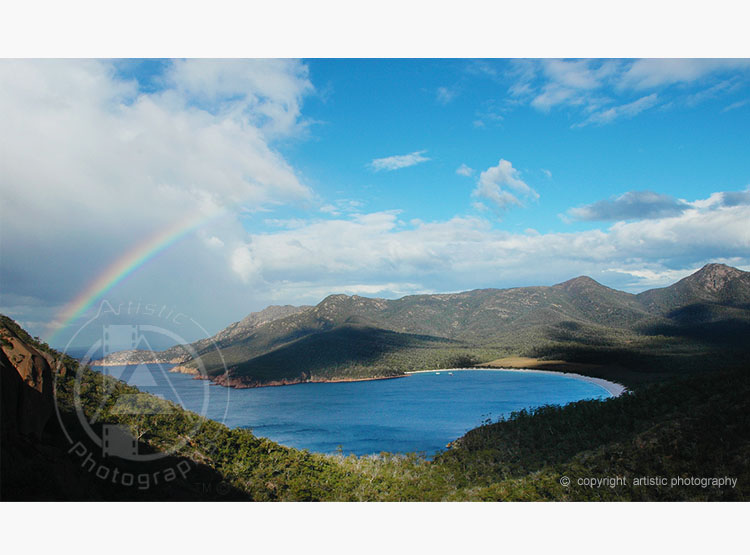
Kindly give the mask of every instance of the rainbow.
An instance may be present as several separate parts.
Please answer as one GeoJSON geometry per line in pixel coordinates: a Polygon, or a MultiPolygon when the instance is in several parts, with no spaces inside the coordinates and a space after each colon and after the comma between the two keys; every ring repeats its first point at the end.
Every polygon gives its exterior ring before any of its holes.
{"type": "Polygon", "coordinates": [[[203,214],[180,220],[144,240],[130,249],[111,264],[100,274],[73,300],[64,307],[58,315],[54,322],[59,322],[46,340],[49,344],[57,334],[86,312],[91,306],[107,292],[139,268],[169,247],[173,245],[209,220],[215,218],[218,214],[214,213],[207,216],[203,214]]]}

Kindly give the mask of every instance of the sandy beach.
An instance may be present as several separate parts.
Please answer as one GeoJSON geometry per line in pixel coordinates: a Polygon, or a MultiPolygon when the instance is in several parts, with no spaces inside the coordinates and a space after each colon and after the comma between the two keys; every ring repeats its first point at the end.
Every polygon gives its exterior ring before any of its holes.
{"type": "Polygon", "coordinates": [[[620,384],[602,379],[583,375],[575,373],[547,370],[515,368],[456,368],[452,369],[426,370],[407,372],[405,374],[430,373],[443,373],[472,370],[477,371],[495,371],[536,373],[562,375],[592,383],[601,387],[607,391],[613,397],[618,397],[628,390],[626,387],[620,384]]]}

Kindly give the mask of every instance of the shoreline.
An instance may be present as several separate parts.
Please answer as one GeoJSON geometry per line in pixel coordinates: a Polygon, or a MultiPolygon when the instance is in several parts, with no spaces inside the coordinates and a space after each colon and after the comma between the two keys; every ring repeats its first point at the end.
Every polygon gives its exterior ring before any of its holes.
{"type": "MultiPolygon", "coordinates": [[[[233,389],[251,389],[269,387],[274,387],[291,386],[305,384],[328,383],[348,383],[370,381],[404,378],[408,376],[404,373],[403,375],[383,376],[359,378],[321,379],[291,380],[286,379],[264,383],[235,383],[236,378],[230,378],[227,380],[221,380],[221,376],[216,378],[196,375],[193,379],[200,380],[209,380],[214,385],[221,387],[227,387],[233,389]]],[[[175,371],[170,368],[169,372],[175,371]]]]}
{"type": "Polygon", "coordinates": [[[104,361],[104,359],[98,359],[96,360],[92,360],[87,363],[88,366],[106,367],[115,366],[129,366],[141,364],[172,364],[179,365],[185,362],[165,361],[135,361],[126,363],[118,362],[104,361]]]}
{"type": "MultiPolygon", "coordinates": [[[[137,364],[175,364],[173,368],[168,369],[168,372],[181,373],[189,375],[194,375],[194,379],[203,380],[208,380],[214,385],[236,389],[249,389],[267,387],[277,387],[313,383],[348,383],[403,378],[413,374],[464,371],[497,371],[534,373],[562,375],[597,385],[606,391],[612,397],[618,397],[629,390],[624,385],[603,379],[572,372],[527,368],[479,367],[407,371],[400,375],[353,378],[311,379],[302,380],[286,379],[264,383],[243,383],[235,378],[230,378],[222,381],[222,376],[210,377],[201,375],[195,372],[186,371],[181,364],[172,362],[141,362],[137,364]]],[[[96,364],[89,363],[93,366],[105,367],[110,366],[128,366],[114,363],[96,364]]]]}
{"type": "Polygon", "coordinates": [[[168,368],[166,372],[192,375],[193,379],[210,381],[212,385],[234,389],[252,389],[256,388],[290,386],[311,383],[346,383],[403,378],[407,377],[407,373],[397,375],[354,378],[324,378],[300,379],[288,378],[262,383],[253,382],[243,383],[240,379],[232,377],[225,379],[223,374],[215,376],[204,376],[194,369],[175,362],[146,362],[140,361],[136,363],[126,364],[110,362],[96,363],[100,361],[92,361],[88,365],[92,367],[112,367],[131,366],[141,364],[173,364],[172,368],[168,368]]]}
{"type": "Polygon", "coordinates": [[[534,373],[562,375],[588,382],[596,385],[607,391],[611,397],[618,397],[629,390],[624,385],[606,380],[571,372],[523,368],[452,368],[454,369],[424,370],[406,372],[406,375],[422,373],[435,373],[476,370],[477,371],[498,371],[534,373]]]}

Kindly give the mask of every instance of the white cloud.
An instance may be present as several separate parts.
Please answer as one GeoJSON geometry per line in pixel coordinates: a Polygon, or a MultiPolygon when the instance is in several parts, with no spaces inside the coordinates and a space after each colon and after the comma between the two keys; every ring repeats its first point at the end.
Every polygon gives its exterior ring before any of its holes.
{"type": "Polygon", "coordinates": [[[635,61],[623,60],[515,60],[508,75],[512,81],[508,89],[510,96],[509,103],[527,103],[541,112],[564,107],[579,111],[587,118],[575,127],[592,123],[607,124],[624,117],[631,117],[655,105],[665,97],[678,104],[690,107],[711,98],[729,94],[737,90],[750,74],[750,60],[736,59],[711,60],[707,59],[644,59],[635,61]],[[669,95],[656,94],[671,86],[669,95]],[[653,94],[644,95],[643,90],[656,90],[653,94]],[[696,87],[705,87],[696,92],[696,87]]]}
{"type": "Polygon", "coordinates": [[[408,167],[421,163],[429,161],[431,159],[422,155],[427,151],[425,149],[404,155],[397,155],[373,160],[369,165],[374,171],[391,171],[408,167]]]}
{"type": "Polygon", "coordinates": [[[475,170],[463,163],[457,168],[455,173],[462,176],[469,177],[473,174],[475,170]]]}
{"type": "Polygon", "coordinates": [[[750,98],[742,100],[733,103],[725,107],[722,111],[722,112],[726,112],[740,108],[750,103],[750,98]]]}
{"type": "Polygon", "coordinates": [[[306,66],[294,60],[278,59],[262,60],[224,59],[220,60],[202,59],[173,61],[165,79],[174,87],[178,102],[183,103],[186,99],[216,114],[233,115],[248,120],[267,134],[277,135],[293,133],[301,123],[301,106],[304,96],[313,91],[306,66]]]}
{"type": "Polygon", "coordinates": [[[231,257],[231,267],[234,272],[238,274],[245,283],[249,282],[251,278],[258,274],[259,268],[254,259],[248,246],[244,245],[236,247],[232,252],[231,257]]]}
{"type": "Polygon", "coordinates": [[[215,236],[212,236],[205,239],[205,241],[206,245],[213,248],[220,248],[224,247],[225,243],[222,240],[215,236]]]}
{"type": "Polygon", "coordinates": [[[527,99],[533,107],[546,112],[559,105],[568,105],[586,107],[604,102],[595,92],[613,79],[622,64],[618,61],[584,60],[542,60],[538,61],[524,60],[517,65],[515,73],[518,77],[509,90],[513,96],[527,99]]]}
{"type": "Polygon", "coordinates": [[[588,118],[579,124],[573,127],[580,127],[591,124],[607,124],[619,119],[632,117],[654,106],[658,100],[658,96],[655,92],[647,96],[643,97],[629,103],[612,107],[592,113],[588,118]]]}
{"type": "Polygon", "coordinates": [[[338,216],[346,213],[359,212],[364,205],[361,201],[350,199],[338,199],[333,203],[324,205],[320,208],[320,212],[334,216],[338,216]]]}
{"type": "Polygon", "coordinates": [[[524,198],[539,199],[538,193],[521,180],[518,170],[513,167],[511,162],[501,159],[497,165],[489,168],[480,174],[476,187],[472,194],[473,196],[490,202],[496,210],[503,210],[512,205],[522,205],[520,197],[524,198]],[[509,187],[513,192],[509,191],[509,187]]]}
{"type": "Polygon", "coordinates": [[[702,80],[711,75],[725,71],[750,71],[750,60],[744,59],[641,59],[633,62],[620,78],[619,85],[623,87],[642,89],[653,88],[681,83],[691,83],[702,80]]]}
{"type": "Polygon", "coordinates": [[[575,90],[584,89],[594,89],[600,86],[604,80],[614,74],[620,62],[614,61],[568,60],[556,60],[543,60],[542,63],[544,72],[550,80],[561,86],[575,90]]]}
{"type": "Polygon", "coordinates": [[[542,172],[546,177],[551,179],[552,177],[552,173],[550,170],[542,168],[541,170],[542,172]]]}
{"type": "Polygon", "coordinates": [[[641,269],[630,267],[621,268],[617,267],[610,268],[609,271],[624,274],[631,276],[639,286],[647,288],[660,287],[674,283],[698,270],[702,266],[693,266],[695,267],[675,270],[662,268],[654,269],[649,268],[641,269]]]}
{"type": "Polygon", "coordinates": [[[734,92],[740,88],[740,83],[738,79],[734,78],[720,81],[717,83],[690,94],[684,98],[684,104],[689,107],[694,107],[710,99],[734,92]]]}
{"type": "Polygon", "coordinates": [[[481,128],[491,125],[501,125],[504,120],[503,112],[507,109],[500,105],[493,99],[491,99],[482,103],[482,107],[475,112],[476,119],[473,122],[474,127],[481,128]]]}
{"type": "Polygon", "coordinates": [[[438,104],[445,105],[449,104],[458,94],[458,90],[455,88],[450,88],[442,86],[436,90],[436,101],[438,104]]]}

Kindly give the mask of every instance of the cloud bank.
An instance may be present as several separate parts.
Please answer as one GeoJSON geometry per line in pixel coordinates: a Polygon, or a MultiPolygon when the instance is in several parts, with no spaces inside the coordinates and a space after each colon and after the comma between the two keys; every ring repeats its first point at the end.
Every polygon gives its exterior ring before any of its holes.
{"type": "Polygon", "coordinates": [[[294,297],[314,302],[320,292],[355,291],[365,283],[370,295],[395,296],[416,292],[453,291],[482,287],[496,287],[554,283],[570,278],[572,268],[579,274],[587,274],[612,286],[635,290],[668,284],[710,261],[721,261],[741,266],[750,265],[750,201],[732,205],[732,193],[717,193],[708,198],[696,201],[670,215],[666,213],[637,221],[618,221],[608,228],[565,233],[512,233],[496,229],[484,218],[463,216],[437,222],[405,222],[396,211],[353,215],[343,219],[311,221],[302,226],[273,233],[253,234],[245,248],[249,260],[255,261],[252,276],[254,287],[267,290],[269,295],[280,300],[294,297]]]}

